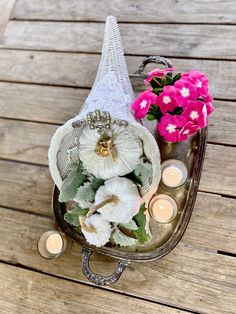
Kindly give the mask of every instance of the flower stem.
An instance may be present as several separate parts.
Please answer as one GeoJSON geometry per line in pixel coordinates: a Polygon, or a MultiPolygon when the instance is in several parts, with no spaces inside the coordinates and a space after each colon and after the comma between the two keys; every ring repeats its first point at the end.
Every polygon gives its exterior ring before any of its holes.
{"type": "Polygon", "coordinates": [[[114,203],[116,204],[119,200],[119,198],[115,195],[111,195],[113,196],[109,197],[103,201],[98,204],[91,206],[86,216],[87,218],[91,216],[93,214],[99,209],[109,204],[114,203]]]}

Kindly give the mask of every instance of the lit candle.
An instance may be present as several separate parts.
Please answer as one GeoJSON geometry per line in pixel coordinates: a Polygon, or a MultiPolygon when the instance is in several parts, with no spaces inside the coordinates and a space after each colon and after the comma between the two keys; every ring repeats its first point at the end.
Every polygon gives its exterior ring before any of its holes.
{"type": "Polygon", "coordinates": [[[54,233],[49,236],[46,241],[46,249],[47,249],[49,253],[54,254],[58,254],[62,251],[63,247],[63,240],[60,234],[58,233],[54,233]]]}
{"type": "Polygon", "coordinates": [[[41,256],[42,256],[49,259],[54,258],[62,254],[65,250],[68,245],[68,241],[64,234],[58,231],[54,230],[50,230],[42,234],[38,242],[38,250],[41,256]]]}
{"type": "Polygon", "coordinates": [[[177,205],[175,201],[169,196],[164,194],[160,194],[152,199],[149,206],[149,210],[151,215],[153,219],[161,223],[167,223],[173,220],[175,217],[177,213],[177,205]]]}
{"type": "Polygon", "coordinates": [[[167,186],[172,188],[177,187],[181,185],[186,181],[187,177],[187,170],[185,165],[181,161],[177,160],[170,159],[162,163],[162,182],[167,186]]]}

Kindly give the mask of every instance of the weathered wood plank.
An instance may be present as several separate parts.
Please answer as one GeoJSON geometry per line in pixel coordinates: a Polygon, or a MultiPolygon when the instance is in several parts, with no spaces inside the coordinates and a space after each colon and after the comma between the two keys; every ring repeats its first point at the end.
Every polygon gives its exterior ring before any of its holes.
{"type": "Polygon", "coordinates": [[[214,101],[215,111],[212,115],[209,120],[210,121],[209,126],[209,132],[208,141],[210,141],[216,143],[232,145],[236,145],[236,136],[235,138],[236,130],[236,103],[230,102],[218,101],[214,101]]]}
{"type": "MultiPolygon", "coordinates": [[[[132,267],[126,270],[121,278],[118,282],[112,289],[132,295],[139,296],[143,298],[179,307],[201,313],[209,313],[234,314],[236,303],[236,293],[235,278],[236,260],[232,257],[220,255],[205,251],[195,249],[188,245],[184,245],[182,241],[169,255],[158,261],[149,263],[132,263],[132,267]]],[[[13,211],[1,208],[1,216],[0,225],[1,231],[5,236],[0,238],[0,244],[1,260],[15,264],[20,264],[52,274],[81,281],[86,281],[80,269],[81,255],[79,246],[73,245],[72,249],[56,260],[49,261],[42,258],[38,255],[37,248],[37,243],[38,239],[43,232],[52,229],[53,225],[50,219],[13,211]]],[[[91,262],[92,267],[96,272],[109,273],[115,269],[116,262],[110,258],[94,255],[91,262]]]]}
{"type": "Polygon", "coordinates": [[[221,0],[181,1],[165,0],[167,1],[156,0],[143,2],[142,0],[116,0],[111,2],[110,0],[103,0],[97,5],[97,0],[92,0],[88,1],[84,0],[76,1],[78,0],[58,0],[55,2],[48,0],[41,0],[40,3],[36,0],[18,0],[13,15],[13,19],[41,20],[96,21],[104,21],[106,17],[111,14],[117,17],[118,20],[124,22],[147,22],[158,23],[162,22],[189,23],[236,23],[235,1],[231,0],[227,0],[223,2],[221,0]]]}
{"type": "Polygon", "coordinates": [[[29,314],[42,313],[46,314],[55,313],[82,313],[86,314],[93,313],[99,314],[122,313],[148,313],[152,314],[156,313],[165,314],[184,314],[186,312],[139,299],[100,289],[95,289],[89,286],[57,278],[12,266],[6,265],[0,263],[0,305],[2,314],[6,313],[29,314]],[[92,303],[90,298],[92,295],[92,303]]]}
{"type": "MultiPolygon", "coordinates": [[[[0,161],[0,171],[1,175],[0,182],[1,187],[0,202],[0,206],[4,206],[45,215],[52,216],[51,205],[52,182],[47,168],[30,165],[25,165],[12,162],[0,161]]],[[[190,227],[190,242],[197,246],[210,248],[216,250],[236,252],[236,243],[234,239],[236,238],[236,226],[231,223],[235,218],[235,214],[232,209],[236,206],[236,200],[222,197],[215,195],[199,193],[192,220],[190,227]],[[215,231],[213,237],[209,230],[215,231]]],[[[203,186],[207,184],[207,180],[202,183],[203,186]]],[[[216,186],[220,184],[215,182],[216,186]]]]}
{"type": "MultiPolygon", "coordinates": [[[[56,124],[62,124],[69,119],[76,115],[90,90],[58,87],[52,87],[36,85],[18,84],[0,82],[0,117],[28,120],[56,124]]],[[[208,140],[215,143],[236,145],[236,139],[234,135],[236,131],[236,104],[232,102],[215,101],[214,104],[216,109],[210,120],[209,136],[208,140]]],[[[34,154],[33,158],[38,158],[38,156],[34,154]]]]}
{"type": "MultiPolygon", "coordinates": [[[[122,23],[120,28],[126,53],[139,55],[150,54],[159,54],[169,56],[189,57],[212,58],[236,59],[236,53],[235,30],[234,26],[226,25],[191,25],[151,24],[128,24],[122,23]]],[[[86,23],[40,22],[18,21],[10,21],[7,25],[6,29],[2,38],[0,47],[40,50],[61,51],[86,52],[101,52],[104,28],[104,24],[100,23],[86,23]]]]}
{"type": "MultiPolygon", "coordinates": [[[[56,127],[50,125],[28,122],[14,121],[14,124],[9,120],[1,120],[0,131],[2,135],[0,142],[0,157],[15,160],[27,162],[35,162],[43,165],[47,165],[47,151],[51,137],[55,131],[56,127]]],[[[236,196],[236,178],[234,174],[236,173],[236,166],[234,160],[236,153],[236,147],[225,147],[209,144],[207,146],[205,162],[203,168],[202,178],[200,184],[200,190],[210,192],[232,196],[236,196]]]]}
{"type": "Polygon", "coordinates": [[[0,156],[3,158],[29,162],[34,163],[43,164],[48,165],[47,154],[48,148],[50,143],[50,139],[52,135],[55,131],[57,127],[49,124],[34,123],[28,122],[16,121],[1,119],[0,117],[0,156]]]}
{"type": "MultiPolygon", "coordinates": [[[[4,81],[34,83],[69,86],[80,87],[91,87],[94,81],[100,59],[100,55],[94,55],[70,53],[61,53],[28,51],[0,50],[0,80],[4,81]]],[[[195,68],[207,74],[211,82],[211,87],[214,97],[225,99],[235,99],[236,91],[236,87],[234,83],[236,80],[236,62],[228,61],[191,60],[189,59],[174,59],[170,59],[175,67],[180,71],[186,71],[192,68],[195,68]]],[[[129,57],[126,58],[128,65],[129,73],[134,73],[137,69],[143,58],[141,57],[129,57]]]]}
{"type": "Polygon", "coordinates": [[[200,190],[205,191],[209,191],[215,193],[223,194],[231,196],[236,196],[236,175],[235,177],[236,169],[235,157],[236,155],[236,148],[232,147],[213,145],[208,144],[207,146],[205,159],[203,169],[200,185],[200,190]]]}
{"type": "Polygon", "coordinates": [[[87,89],[69,88],[38,85],[19,84],[0,82],[0,117],[28,120],[56,124],[63,124],[64,122],[78,114],[81,106],[89,92],[87,89]]]}
{"type": "Polygon", "coordinates": [[[50,201],[53,185],[47,168],[42,166],[36,166],[28,165],[20,163],[8,162],[0,160],[0,174],[1,172],[0,181],[1,190],[0,197],[0,205],[8,207],[16,208],[27,211],[33,211],[41,214],[50,215],[50,201]]]}
{"type": "Polygon", "coordinates": [[[4,32],[5,28],[8,22],[13,8],[15,4],[15,0],[0,0],[0,35],[1,37],[4,32]]]}

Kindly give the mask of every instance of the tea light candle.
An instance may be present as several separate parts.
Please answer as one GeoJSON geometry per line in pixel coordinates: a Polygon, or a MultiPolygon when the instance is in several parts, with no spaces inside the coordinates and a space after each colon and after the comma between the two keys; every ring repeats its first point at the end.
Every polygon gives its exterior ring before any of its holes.
{"type": "Polygon", "coordinates": [[[58,231],[54,230],[50,230],[42,234],[38,242],[38,250],[41,256],[42,256],[49,259],[54,258],[62,254],[65,250],[67,246],[68,242],[65,236],[65,235],[58,231]]]}
{"type": "Polygon", "coordinates": [[[49,253],[54,254],[58,254],[62,251],[63,245],[63,240],[60,234],[58,233],[54,233],[49,236],[46,241],[46,249],[47,249],[49,253]]]}
{"type": "Polygon", "coordinates": [[[163,194],[157,195],[159,196],[154,197],[150,203],[149,210],[151,215],[153,219],[161,223],[167,223],[173,220],[175,217],[177,213],[177,205],[175,201],[170,196],[163,194]]]}
{"type": "Polygon", "coordinates": [[[167,186],[172,188],[177,187],[181,185],[186,181],[187,177],[187,169],[183,162],[182,162],[178,160],[171,159],[162,163],[162,182],[167,186]]]}

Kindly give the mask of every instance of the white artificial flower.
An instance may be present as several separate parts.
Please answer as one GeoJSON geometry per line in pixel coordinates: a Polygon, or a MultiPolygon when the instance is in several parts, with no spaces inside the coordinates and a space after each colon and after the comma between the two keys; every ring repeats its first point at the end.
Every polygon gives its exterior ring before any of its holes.
{"type": "Polygon", "coordinates": [[[104,245],[109,241],[111,233],[111,227],[110,223],[103,218],[100,214],[94,214],[87,218],[81,217],[80,218],[81,226],[81,230],[86,239],[89,244],[99,247],[104,245]]]}
{"type": "Polygon", "coordinates": [[[80,146],[80,150],[79,152],[81,161],[88,172],[92,173],[95,177],[104,179],[105,180],[118,176],[123,176],[133,171],[139,163],[140,157],[143,153],[142,143],[138,137],[134,135],[132,130],[128,127],[120,126],[113,124],[105,135],[100,135],[96,129],[92,131],[87,125],[82,131],[79,140],[80,146]]]}
{"type": "Polygon", "coordinates": [[[111,222],[122,223],[128,223],[139,211],[141,200],[137,187],[132,181],[126,178],[118,177],[105,181],[105,184],[98,189],[95,198],[95,205],[105,201],[113,196],[113,199],[115,196],[115,201],[107,204],[98,210],[101,214],[103,218],[111,222]]]}

